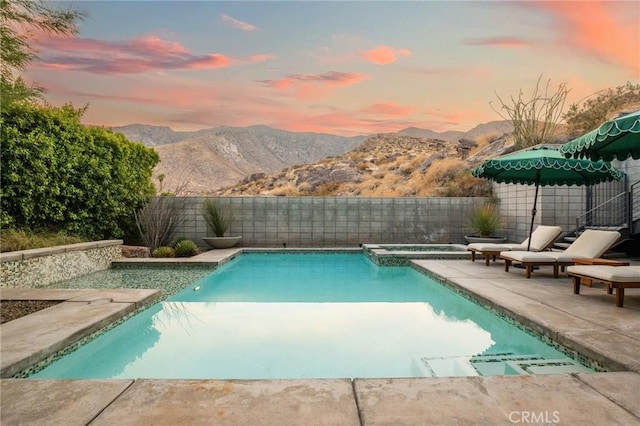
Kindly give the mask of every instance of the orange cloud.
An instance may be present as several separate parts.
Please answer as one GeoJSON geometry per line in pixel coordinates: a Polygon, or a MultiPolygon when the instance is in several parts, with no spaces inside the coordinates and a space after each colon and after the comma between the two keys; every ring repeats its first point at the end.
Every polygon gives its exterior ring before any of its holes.
{"type": "Polygon", "coordinates": [[[253,25],[246,22],[241,21],[224,14],[220,16],[222,22],[234,28],[242,30],[251,32],[256,30],[257,28],[253,25]]]}
{"type": "Polygon", "coordinates": [[[384,46],[379,46],[359,54],[370,62],[379,65],[386,65],[395,62],[397,59],[398,55],[409,56],[411,55],[411,51],[407,49],[395,49],[391,47],[382,45],[384,46]]]}
{"type": "Polygon", "coordinates": [[[389,116],[405,116],[411,114],[415,109],[411,107],[404,107],[397,104],[393,102],[383,102],[379,103],[376,103],[362,110],[366,113],[389,116]]]}
{"type": "Polygon", "coordinates": [[[543,1],[545,2],[531,2],[532,6],[541,8],[550,13],[561,21],[564,35],[563,43],[608,63],[621,65],[633,72],[636,76],[640,75],[640,19],[640,9],[637,2],[613,2],[587,1],[578,3],[570,2],[565,2],[543,1]],[[615,16],[616,13],[622,14],[627,21],[615,16]]]}

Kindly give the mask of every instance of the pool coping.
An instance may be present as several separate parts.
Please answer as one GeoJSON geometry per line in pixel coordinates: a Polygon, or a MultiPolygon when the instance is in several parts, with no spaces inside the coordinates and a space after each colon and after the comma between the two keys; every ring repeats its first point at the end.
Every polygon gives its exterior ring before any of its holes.
{"type": "Polygon", "coordinates": [[[363,244],[363,253],[374,263],[379,266],[409,266],[411,260],[422,259],[433,259],[450,260],[471,259],[471,254],[467,249],[465,245],[459,244],[363,244]],[[443,250],[425,251],[400,250],[403,248],[417,246],[434,246],[438,247],[449,246],[457,248],[457,250],[447,251],[443,250]],[[398,250],[390,251],[388,247],[398,248],[398,250]]]}

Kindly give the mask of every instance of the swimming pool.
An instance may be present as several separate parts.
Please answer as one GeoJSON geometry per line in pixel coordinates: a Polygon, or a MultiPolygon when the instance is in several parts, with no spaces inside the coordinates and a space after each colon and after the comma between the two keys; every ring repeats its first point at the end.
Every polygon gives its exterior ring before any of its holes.
{"type": "Polygon", "coordinates": [[[581,372],[590,370],[527,333],[409,267],[378,267],[361,254],[254,254],[242,255],[174,295],[107,332],[31,377],[40,378],[219,378],[223,379],[415,377],[581,372]]]}

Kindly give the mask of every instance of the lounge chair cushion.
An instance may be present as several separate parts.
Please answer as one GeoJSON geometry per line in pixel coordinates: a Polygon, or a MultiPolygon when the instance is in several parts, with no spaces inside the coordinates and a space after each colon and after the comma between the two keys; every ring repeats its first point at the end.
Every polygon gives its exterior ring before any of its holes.
{"type": "Polygon", "coordinates": [[[640,266],[620,266],[598,265],[577,265],[567,267],[567,272],[577,274],[599,280],[622,283],[629,282],[640,282],[640,266]]]}
{"type": "MultiPolygon", "coordinates": [[[[529,250],[534,251],[541,251],[545,249],[552,244],[555,239],[559,237],[562,232],[562,228],[558,226],[551,226],[539,225],[532,234],[531,239],[531,246],[529,250]]],[[[521,244],[525,247],[522,249],[527,251],[528,239],[521,244]]],[[[516,248],[511,250],[517,250],[516,248]]]]}
{"type": "Polygon", "coordinates": [[[593,230],[587,229],[562,253],[570,254],[574,257],[593,258],[598,258],[608,250],[620,237],[620,233],[616,231],[593,230]]]}
{"type": "Polygon", "coordinates": [[[526,250],[526,245],[524,246],[520,244],[512,243],[506,243],[502,244],[494,243],[472,243],[467,245],[468,249],[470,249],[482,252],[497,252],[513,250],[526,250]]]}
{"type": "Polygon", "coordinates": [[[620,237],[620,233],[616,231],[585,230],[567,249],[561,252],[547,252],[535,253],[523,251],[505,251],[500,253],[501,257],[513,260],[513,261],[529,263],[548,263],[561,262],[566,263],[578,258],[598,258],[608,250],[620,237]]]}
{"type": "Polygon", "coordinates": [[[500,253],[500,257],[509,259],[517,262],[534,263],[557,263],[557,256],[561,254],[560,252],[541,252],[519,251],[505,251],[500,253]]]}
{"type": "MultiPolygon", "coordinates": [[[[540,251],[546,249],[562,232],[562,228],[558,226],[553,226],[539,225],[532,234],[530,251],[540,251]]],[[[529,237],[521,243],[472,243],[468,245],[468,249],[483,252],[520,251],[526,251],[528,247],[529,237]]]]}

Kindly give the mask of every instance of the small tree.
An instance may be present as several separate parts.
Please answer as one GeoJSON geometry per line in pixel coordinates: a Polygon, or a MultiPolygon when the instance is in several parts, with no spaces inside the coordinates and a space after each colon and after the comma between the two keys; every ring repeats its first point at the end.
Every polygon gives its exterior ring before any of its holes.
{"type": "Polygon", "coordinates": [[[177,227],[184,222],[185,216],[186,197],[173,195],[182,192],[187,184],[186,182],[179,182],[175,189],[175,192],[168,193],[164,193],[151,199],[144,207],[134,212],[136,226],[143,244],[149,247],[151,252],[160,247],[168,245],[177,227]]]}
{"type": "Polygon", "coordinates": [[[77,32],[77,22],[84,17],[83,13],[72,8],[63,9],[59,4],[56,8],[50,7],[51,2],[40,0],[0,0],[0,54],[0,86],[2,94],[2,101],[5,106],[9,103],[24,100],[34,99],[40,96],[43,89],[37,86],[29,86],[17,75],[26,69],[29,64],[37,57],[37,52],[29,43],[29,31],[35,29],[49,34],[72,35],[77,32]]]}
{"type": "Polygon", "coordinates": [[[181,224],[184,220],[184,211],[185,201],[184,197],[166,196],[153,197],[141,210],[135,212],[135,221],[143,243],[148,246],[151,252],[160,247],[168,245],[177,226],[181,224]]]}
{"type": "Polygon", "coordinates": [[[511,97],[509,103],[506,102],[496,93],[501,106],[499,111],[492,107],[504,120],[511,120],[514,127],[515,148],[520,149],[530,146],[552,142],[561,117],[567,95],[569,91],[564,82],[559,85],[555,92],[550,92],[550,79],[541,90],[540,84],[543,76],[540,76],[530,99],[525,99],[521,89],[517,97],[511,97]],[[500,110],[505,112],[505,116],[500,110]]]}

